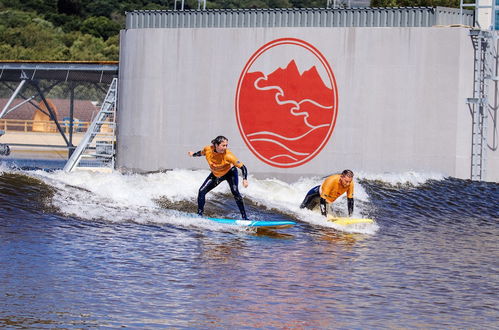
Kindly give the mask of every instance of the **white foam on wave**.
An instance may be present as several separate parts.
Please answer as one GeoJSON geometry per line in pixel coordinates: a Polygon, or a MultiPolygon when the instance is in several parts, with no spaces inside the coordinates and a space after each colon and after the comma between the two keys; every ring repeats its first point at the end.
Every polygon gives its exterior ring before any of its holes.
{"type": "MultiPolygon", "coordinates": [[[[89,220],[102,220],[116,222],[156,223],[207,228],[214,230],[227,230],[228,226],[218,224],[198,218],[183,212],[162,208],[157,201],[164,198],[173,202],[188,201],[195,205],[199,187],[209,174],[208,170],[195,170],[176,169],[168,172],[148,174],[122,174],[117,172],[107,173],[80,171],[69,173],[62,171],[49,172],[39,171],[28,172],[54,187],[56,191],[51,203],[65,214],[89,220]]],[[[244,188],[240,184],[240,190],[243,196],[268,209],[277,209],[284,213],[292,214],[301,221],[345,231],[360,232],[351,225],[347,228],[326,222],[322,216],[314,211],[300,209],[299,206],[308,190],[322,183],[323,178],[319,177],[302,178],[296,182],[289,183],[276,179],[256,179],[250,175],[248,188],[244,188]]],[[[357,201],[369,203],[369,197],[360,183],[355,184],[355,197],[357,201]]],[[[227,184],[222,183],[212,192],[230,195],[230,190],[227,184]]],[[[342,196],[334,204],[336,209],[347,210],[346,197],[342,196]]],[[[357,202],[353,217],[362,217],[362,203],[357,202]]],[[[236,231],[244,229],[229,227],[236,231]]]]}
{"type": "Polygon", "coordinates": [[[356,178],[376,181],[380,181],[385,183],[393,185],[402,184],[408,184],[414,186],[419,186],[426,183],[429,180],[443,180],[447,177],[442,174],[438,173],[424,172],[426,173],[411,171],[395,173],[372,173],[364,172],[360,171],[355,173],[356,178]]]}
{"type": "MultiPolygon", "coordinates": [[[[118,172],[106,173],[79,171],[68,173],[61,171],[50,172],[40,171],[30,171],[26,172],[6,166],[0,162],[0,173],[22,173],[37,177],[55,188],[56,193],[51,203],[63,213],[89,220],[102,220],[114,222],[132,221],[139,223],[156,223],[209,228],[215,230],[228,230],[228,226],[218,224],[195,217],[190,214],[161,207],[157,201],[165,198],[173,202],[188,201],[192,203],[194,213],[198,189],[209,174],[209,170],[195,170],[177,169],[161,173],[145,174],[122,174],[118,172]]],[[[240,184],[240,190],[243,196],[268,209],[276,209],[283,213],[290,214],[298,220],[319,226],[330,227],[338,230],[355,232],[372,233],[379,229],[378,225],[341,226],[325,221],[317,210],[313,211],[298,208],[308,190],[322,183],[324,176],[300,178],[297,182],[288,183],[274,178],[257,179],[250,175],[248,188],[244,188],[240,184]]],[[[412,172],[379,174],[356,172],[354,180],[355,184],[355,209],[353,217],[364,217],[370,213],[371,204],[369,196],[359,180],[377,180],[394,185],[401,184],[420,185],[429,180],[442,180],[446,178],[442,174],[412,172]]],[[[333,212],[339,212],[338,216],[345,216],[347,209],[347,200],[344,194],[333,205],[333,212]]],[[[227,184],[222,183],[209,194],[206,199],[214,198],[213,193],[222,193],[230,196],[230,190],[227,184]]],[[[249,215],[250,219],[259,220],[257,215],[249,215]]],[[[236,227],[232,230],[244,230],[236,227]]]]}
{"type": "Polygon", "coordinates": [[[7,166],[4,162],[0,162],[0,174],[1,176],[4,172],[8,172],[9,170],[7,166]]]}
{"type": "Polygon", "coordinates": [[[88,220],[101,220],[120,223],[124,222],[170,224],[185,227],[194,227],[220,231],[230,231],[237,232],[248,231],[247,227],[225,226],[198,217],[192,214],[163,208],[158,205],[157,200],[165,197],[172,201],[189,200],[196,200],[198,187],[208,175],[207,171],[176,170],[167,172],[143,175],[139,174],[130,174],[124,175],[117,172],[105,173],[79,171],[68,173],[61,171],[52,172],[36,171],[29,173],[57,189],[52,201],[52,205],[60,210],[64,214],[88,220]]]}
{"type": "MultiPolygon", "coordinates": [[[[376,224],[365,224],[342,226],[326,221],[324,217],[316,210],[300,209],[300,205],[307,192],[312,188],[323,183],[323,177],[309,177],[307,178],[300,178],[297,182],[291,183],[287,183],[276,179],[250,180],[250,186],[243,191],[244,195],[254,201],[270,209],[273,208],[292,214],[301,221],[309,223],[313,225],[332,228],[341,231],[370,234],[374,234],[380,227],[376,224]]],[[[369,197],[367,193],[360,183],[354,181],[355,185],[355,198],[357,202],[352,217],[363,217],[364,211],[362,205],[369,204],[369,197]]],[[[346,213],[347,211],[347,199],[344,194],[334,202],[334,210],[341,210],[346,213]]]]}

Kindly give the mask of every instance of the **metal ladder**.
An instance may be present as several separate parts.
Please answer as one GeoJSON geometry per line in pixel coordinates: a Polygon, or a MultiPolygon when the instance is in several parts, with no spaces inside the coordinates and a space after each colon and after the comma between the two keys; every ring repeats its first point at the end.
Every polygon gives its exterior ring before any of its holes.
{"type": "Polygon", "coordinates": [[[484,180],[486,176],[487,126],[489,105],[489,82],[498,80],[495,72],[497,67],[494,64],[497,54],[495,44],[497,38],[494,32],[472,29],[470,33],[474,49],[474,72],[473,97],[466,99],[472,116],[472,137],[471,160],[471,180],[484,180]]]}
{"type": "Polygon", "coordinates": [[[117,78],[114,78],[108,90],[105,98],[98,113],[91,124],[83,138],[68,160],[64,167],[64,171],[69,172],[73,171],[78,166],[88,168],[103,168],[114,169],[116,136],[116,111],[117,89],[117,78]],[[85,167],[82,161],[82,157],[90,161],[85,167]]]}

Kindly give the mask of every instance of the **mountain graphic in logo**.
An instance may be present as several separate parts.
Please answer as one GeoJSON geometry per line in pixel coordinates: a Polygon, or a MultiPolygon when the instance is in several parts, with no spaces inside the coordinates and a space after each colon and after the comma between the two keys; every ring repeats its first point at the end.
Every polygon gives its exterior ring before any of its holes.
{"type": "MultiPolygon", "coordinates": [[[[278,167],[295,167],[306,163],[318,154],[328,141],[333,131],[337,113],[337,94],[334,76],[326,60],[313,46],[298,39],[278,39],[264,46],[252,56],[240,77],[236,100],[236,113],[240,131],[247,145],[256,156],[267,164],[278,167]],[[259,70],[250,70],[254,67],[269,67],[268,63],[276,60],[273,55],[281,52],[269,52],[273,47],[286,46],[286,55],[291,58],[284,67],[279,66],[267,74],[259,70]],[[301,72],[293,56],[295,52],[297,58],[305,56],[312,65],[301,72]],[[325,72],[321,77],[318,68],[325,72]]],[[[277,62],[282,59],[277,57],[277,62]]]]}

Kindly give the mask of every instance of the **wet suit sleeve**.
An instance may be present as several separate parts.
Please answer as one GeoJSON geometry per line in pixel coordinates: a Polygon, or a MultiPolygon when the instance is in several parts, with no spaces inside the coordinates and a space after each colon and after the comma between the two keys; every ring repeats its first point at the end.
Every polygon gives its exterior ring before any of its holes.
{"type": "Polygon", "coordinates": [[[247,176],[248,172],[246,166],[234,156],[234,154],[228,150],[226,152],[226,160],[233,165],[238,168],[241,169],[244,181],[245,180],[247,180],[247,176]]]}
{"type": "Polygon", "coordinates": [[[243,178],[244,180],[248,180],[247,179],[248,172],[247,169],[245,165],[242,165],[240,168],[242,172],[243,178]]]}
{"type": "Polygon", "coordinates": [[[354,207],[354,199],[352,198],[347,198],[348,208],[348,214],[350,217],[353,213],[354,207]]]}
{"type": "Polygon", "coordinates": [[[321,214],[326,217],[327,217],[327,203],[325,199],[321,197],[320,200],[320,206],[321,214]]]}
{"type": "Polygon", "coordinates": [[[194,157],[198,157],[202,156],[202,152],[200,151],[195,152],[192,156],[194,157]]]}
{"type": "Polygon", "coordinates": [[[353,213],[354,207],[354,197],[353,199],[354,191],[354,183],[352,182],[349,187],[347,192],[348,214],[350,217],[353,213]]]}

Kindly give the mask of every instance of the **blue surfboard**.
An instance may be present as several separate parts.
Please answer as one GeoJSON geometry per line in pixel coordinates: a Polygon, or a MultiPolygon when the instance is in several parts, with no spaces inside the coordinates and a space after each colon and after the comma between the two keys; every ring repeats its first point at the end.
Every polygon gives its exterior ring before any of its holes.
{"type": "Polygon", "coordinates": [[[206,217],[204,218],[218,223],[232,225],[257,228],[279,229],[291,227],[297,223],[291,221],[261,221],[243,220],[233,219],[211,218],[206,217]]]}

